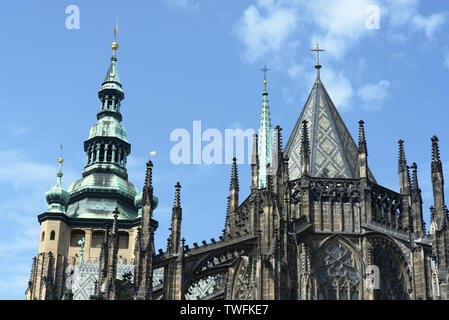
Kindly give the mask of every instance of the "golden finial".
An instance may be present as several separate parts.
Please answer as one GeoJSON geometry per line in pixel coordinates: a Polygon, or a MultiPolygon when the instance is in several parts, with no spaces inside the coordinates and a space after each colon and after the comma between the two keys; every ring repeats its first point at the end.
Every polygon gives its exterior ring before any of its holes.
{"type": "Polygon", "coordinates": [[[118,43],[116,39],[116,38],[118,31],[118,18],[116,24],[116,25],[114,29],[114,40],[112,44],[111,43],[111,47],[114,52],[115,54],[115,52],[119,47],[118,43]]]}
{"type": "Polygon", "coordinates": [[[63,146],[61,143],[60,150],[60,156],[58,160],[59,163],[62,164],[64,160],[63,159],[62,154],[63,150],[63,146]]]}

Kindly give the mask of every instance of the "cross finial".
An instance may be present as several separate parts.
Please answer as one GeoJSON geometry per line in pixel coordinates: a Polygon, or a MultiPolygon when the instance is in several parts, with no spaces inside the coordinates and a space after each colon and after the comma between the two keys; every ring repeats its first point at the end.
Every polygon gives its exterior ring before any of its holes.
{"type": "Polygon", "coordinates": [[[271,70],[270,68],[269,70],[265,64],[264,67],[260,69],[263,73],[264,71],[264,79],[266,82],[266,78],[267,72],[271,71],[271,70]]]}
{"type": "Polygon", "coordinates": [[[319,59],[319,54],[320,52],[324,52],[325,51],[324,49],[320,49],[319,46],[319,44],[320,43],[316,42],[316,48],[310,49],[310,51],[315,52],[317,56],[317,61],[316,66],[320,66],[319,59]]]}
{"type": "Polygon", "coordinates": [[[271,71],[272,70],[266,67],[268,66],[264,65],[264,67],[259,70],[262,71],[264,74],[264,82],[265,90],[266,90],[267,79],[266,75],[267,77],[267,72],[271,71]]]}

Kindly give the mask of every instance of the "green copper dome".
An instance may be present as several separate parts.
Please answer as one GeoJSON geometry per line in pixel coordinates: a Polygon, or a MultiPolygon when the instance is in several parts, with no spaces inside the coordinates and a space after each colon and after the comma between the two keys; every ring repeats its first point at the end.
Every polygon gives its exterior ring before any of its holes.
{"type": "Polygon", "coordinates": [[[112,172],[93,172],[72,184],[68,190],[71,199],[67,209],[67,214],[69,217],[84,218],[109,218],[116,207],[119,209],[120,214],[119,219],[133,219],[137,217],[138,213],[137,209],[134,204],[135,197],[138,192],[135,186],[130,182],[112,172]]]}
{"type": "Polygon", "coordinates": [[[61,179],[63,174],[60,167],[57,173],[57,182],[51,189],[46,192],[46,200],[49,205],[48,212],[65,212],[66,207],[69,201],[70,195],[67,191],[64,190],[61,184],[61,179]]]}

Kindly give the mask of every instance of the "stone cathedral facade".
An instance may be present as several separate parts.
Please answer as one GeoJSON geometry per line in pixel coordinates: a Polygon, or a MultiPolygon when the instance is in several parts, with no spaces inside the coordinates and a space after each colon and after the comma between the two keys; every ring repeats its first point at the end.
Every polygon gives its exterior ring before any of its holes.
{"type": "Polygon", "coordinates": [[[155,251],[154,240],[158,224],[152,217],[158,203],[152,180],[153,163],[148,161],[144,188],[140,194],[128,179],[125,162],[132,149],[122,125],[121,104],[124,96],[116,65],[118,44],[114,41],[110,67],[99,92],[100,110],[84,146],[86,164],[81,179],[75,182],[66,191],[61,187],[62,157],[56,185],[47,192],[48,210],[38,216],[41,229],[38,254],[34,259],[26,299],[137,299],[141,300],[216,299],[246,300],[250,299],[331,300],[449,299],[449,221],[444,196],[444,181],[437,136],[431,138],[432,166],[431,178],[435,203],[431,208],[431,224],[426,232],[416,163],[407,164],[403,140],[398,143],[398,175],[400,190],[394,191],[384,187],[375,178],[368,165],[368,147],[363,120],[359,122],[359,136],[356,144],[322,83],[318,63],[316,80],[294,128],[284,148],[281,127],[272,130],[266,85],[262,95],[262,106],[259,132],[253,138],[253,153],[251,161],[251,192],[241,196],[236,159],[233,164],[223,234],[216,239],[187,245],[182,237],[181,184],[175,185],[171,232],[165,250],[155,251]]]}

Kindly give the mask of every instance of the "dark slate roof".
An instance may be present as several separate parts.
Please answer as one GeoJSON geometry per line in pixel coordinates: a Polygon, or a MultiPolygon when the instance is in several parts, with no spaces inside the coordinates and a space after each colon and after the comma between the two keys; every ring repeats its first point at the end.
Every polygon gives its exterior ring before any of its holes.
{"type": "MultiPolygon", "coordinates": [[[[301,174],[301,159],[300,155],[301,141],[301,124],[303,120],[307,120],[309,129],[311,170],[311,177],[318,177],[341,178],[359,178],[358,163],[358,148],[322,83],[318,76],[289,139],[284,152],[289,158],[289,170],[290,180],[294,180],[300,178],[301,174]]],[[[375,182],[375,180],[369,169],[369,179],[375,182]]]]}

